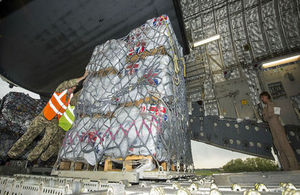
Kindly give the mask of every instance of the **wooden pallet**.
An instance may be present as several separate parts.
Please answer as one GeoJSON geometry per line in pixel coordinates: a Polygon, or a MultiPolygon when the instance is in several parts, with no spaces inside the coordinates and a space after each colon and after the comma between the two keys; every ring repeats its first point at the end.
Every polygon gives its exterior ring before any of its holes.
{"type": "MultiPolygon", "coordinates": [[[[152,156],[133,155],[125,157],[125,160],[120,159],[122,158],[117,159],[113,159],[119,161],[123,161],[123,166],[121,167],[127,171],[131,171],[134,169],[132,165],[132,161],[137,160],[145,159],[149,159],[153,160],[152,156]]],[[[114,164],[113,160],[110,158],[108,158],[105,160],[104,171],[121,171],[121,169],[117,169],[113,168],[113,164],[114,164]]],[[[168,171],[167,166],[167,162],[160,162],[159,164],[162,168],[163,171],[168,171]]],[[[170,171],[177,171],[176,165],[173,163],[172,162],[170,169],[170,171]]],[[[180,165],[180,170],[178,171],[182,171],[184,170],[183,165],[180,165]]],[[[156,168],[152,171],[158,171],[158,168],[156,168]]]]}
{"type": "MultiPolygon", "coordinates": [[[[167,171],[167,163],[165,162],[163,162],[160,164],[164,171],[167,171]]],[[[172,171],[177,171],[176,168],[176,164],[172,163],[170,169],[172,171]]],[[[184,169],[182,165],[180,167],[180,171],[183,171],[184,169]]]]}
{"type": "MultiPolygon", "coordinates": [[[[134,170],[133,161],[137,161],[143,159],[149,159],[153,161],[153,160],[152,156],[134,155],[130,155],[132,156],[128,156],[124,159],[120,158],[116,158],[112,159],[111,157],[107,157],[104,162],[104,166],[100,166],[100,164],[97,168],[98,171],[121,171],[125,170],[130,172],[130,171],[134,170]],[[115,161],[120,161],[118,162],[115,161]]],[[[58,169],[61,170],[69,170],[80,171],[85,170],[85,171],[89,170],[90,171],[94,170],[95,167],[85,163],[81,162],[80,162],[63,161],[59,163],[58,169]]],[[[167,162],[160,162],[159,165],[163,171],[173,171],[177,171],[177,167],[175,163],[171,163],[170,169],[168,170],[167,166],[167,162]]],[[[180,170],[178,171],[184,171],[183,166],[184,165],[180,165],[180,170]]],[[[152,171],[157,171],[160,169],[156,168],[152,171]]]]}
{"type": "MultiPolygon", "coordinates": [[[[120,159],[122,158],[116,159],[113,160],[123,161],[123,165],[122,168],[127,171],[131,171],[133,170],[132,161],[137,160],[145,159],[149,159],[153,160],[152,157],[152,156],[133,155],[131,156],[127,156],[124,160],[120,159]]],[[[112,159],[111,158],[107,158],[106,160],[105,158],[104,171],[120,171],[120,169],[113,169],[113,165],[114,163],[112,159]]]]}
{"type": "Polygon", "coordinates": [[[64,162],[60,162],[59,166],[59,170],[70,170],[72,166],[73,168],[74,166],[74,170],[82,170],[84,168],[85,164],[82,162],[77,162],[63,161],[64,162]]]}

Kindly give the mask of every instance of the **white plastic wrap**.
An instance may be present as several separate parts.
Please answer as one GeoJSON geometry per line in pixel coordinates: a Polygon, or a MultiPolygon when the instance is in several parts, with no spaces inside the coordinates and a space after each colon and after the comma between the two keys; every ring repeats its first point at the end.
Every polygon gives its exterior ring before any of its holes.
{"type": "Polygon", "coordinates": [[[171,56],[174,56],[174,54],[171,47],[170,40],[172,41],[175,52],[180,54],[182,57],[182,49],[178,42],[175,34],[171,26],[170,19],[166,16],[160,16],[162,17],[154,18],[149,20],[143,25],[133,30],[129,33],[128,42],[128,55],[140,54],[145,50],[149,51],[153,49],[159,48],[161,45],[165,48],[167,53],[171,56]],[[167,24],[166,26],[165,21],[167,24]]]}
{"type": "Polygon", "coordinates": [[[109,40],[103,44],[101,45],[96,46],[94,50],[91,58],[89,63],[86,68],[87,70],[92,71],[97,71],[104,68],[114,67],[115,68],[119,71],[122,69],[124,64],[125,64],[127,52],[126,47],[126,42],[120,39],[116,40],[112,39],[114,40],[109,40]]]}
{"type": "MultiPolygon", "coordinates": [[[[58,159],[83,160],[93,165],[103,162],[105,158],[124,158],[130,155],[152,156],[156,161],[192,163],[189,134],[186,126],[188,118],[185,97],[185,85],[183,75],[183,68],[179,59],[179,72],[174,72],[174,63],[172,57],[177,55],[178,59],[184,56],[168,19],[165,15],[165,20],[161,17],[149,20],[142,26],[133,30],[129,35],[121,39],[108,41],[102,45],[96,47],[87,68],[91,72],[85,81],[75,112],[77,117],[71,130],[67,132],[62,149],[58,159]],[[163,50],[157,50],[162,46],[163,50]],[[165,23],[167,20],[168,27],[165,23]]],[[[153,170],[151,163],[140,170],[153,170]]]]}
{"type": "Polygon", "coordinates": [[[66,151],[67,156],[66,157],[71,159],[74,155],[78,158],[85,159],[90,165],[95,165],[98,159],[100,159],[103,155],[115,157],[121,156],[125,157],[128,155],[150,155],[148,154],[160,156],[160,160],[164,160],[160,150],[156,150],[157,146],[158,133],[161,133],[160,123],[167,120],[166,108],[161,105],[154,105],[144,104],[140,106],[140,109],[133,107],[124,108],[117,110],[113,119],[93,119],[86,117],[81,119],[77,126],[77,135],[70,143],[64,143],[71,146],[68,151],[66,151]]]}
{"type": "Polygon", "coordinates": [[[143,60],[129,66],[131,68],[126,67],[119,87],[121,90],[117,96],[120,102],[123,103],[130,101],[133,102],[137,100],[144,99],[145,97],[149,97],[151,92],[158,94],[162,97],[173,96],[173,85],[172,80],[173,70],[173,63],[171,59],[167,56],[159,56],[151,56],[147,57],[143,60]],[[124,90],[122,93],[122,89],[124,90]]]}

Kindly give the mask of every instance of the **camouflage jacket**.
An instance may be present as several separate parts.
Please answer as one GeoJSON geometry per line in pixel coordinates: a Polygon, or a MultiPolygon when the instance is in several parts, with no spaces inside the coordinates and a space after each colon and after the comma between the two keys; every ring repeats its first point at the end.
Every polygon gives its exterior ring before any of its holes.
{"type": "Polygon", "coordinates": [[[72,87],[77,85],[77,84],[76,80],[78,79],[70,79],[72,80],[65,81],[60,84],[56,89],[55,91],[58,93],[59,93],[65,90],[66,89],[68,89],[72,87]]]}
{"type": "Polygon", "coordinates": [[[70,102],[70,105],[75,106],[76,106],[78,99],[78,98],[80,94],[81,90],[80,90],[74,94],[73,93],[73,97],[70,102]]]}

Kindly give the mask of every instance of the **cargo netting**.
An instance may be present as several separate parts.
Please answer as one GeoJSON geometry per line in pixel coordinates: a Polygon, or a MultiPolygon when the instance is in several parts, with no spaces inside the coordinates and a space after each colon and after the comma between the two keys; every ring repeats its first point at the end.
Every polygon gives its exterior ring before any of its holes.
{"type": "MultiPolygon", "coordinates": [[[[1,100],[0,109],[0,164],[4,164],[8,158],[7,155],[8,150],[12,147],[15,142],[25,133],[32,120],[40,113],[46,104],[46,102],[40,99],[34,99],[27,95],[22,93],[16,92],[10,92],[4,96],[1,100]]],[[[26,150],[26,151],[23,155],[18,158],[22,159],[26,159],[29,152],[37,143],[37,141],[44,135],[39,135],[34,141],[26,150]]]]}
{"type": "Polygon", "coordinates": [[[160,17],[151,19],[141,26],[131,31],[127,36],[120,39],[110,40],[101,45],[96,46],[89,63],[86,68],[90,72],[84,83],[75,110],[75,121],[73,127],[67,132],[59,155],[58,162],[66,160],[86,162],[91,165],[100,165],[108,156],[112,159],[122,159],[130,155],[137,155],[152,156],[156,163],[162,162],[178,164],[179,163],[188,166],[192,165],[192,161],[190,141],[190,133],[187,129],[188,119],[184,75],[184,64],[182,48],[178,42],[168,17],[164,15],[160,17]]]}

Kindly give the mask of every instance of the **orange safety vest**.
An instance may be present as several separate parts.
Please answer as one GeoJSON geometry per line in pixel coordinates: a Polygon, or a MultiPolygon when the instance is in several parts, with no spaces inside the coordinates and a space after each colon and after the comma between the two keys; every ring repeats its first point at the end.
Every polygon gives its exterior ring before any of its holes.
{"type": "Polygon", "coordinates": [[[67,90],[64,90],[64,91],[60,93],[54,92],[54,93],[47,104],[43,110],[43,113],[44,115],[47,120],[51,120],[57,115],[58,115],[58,119],[61,117],[66,110],[68,105],[70,101],[73,96],[73,94],[71,94],[67,102],[68,103],[64,103],[66,99],[67,95],[67,90]]]}

